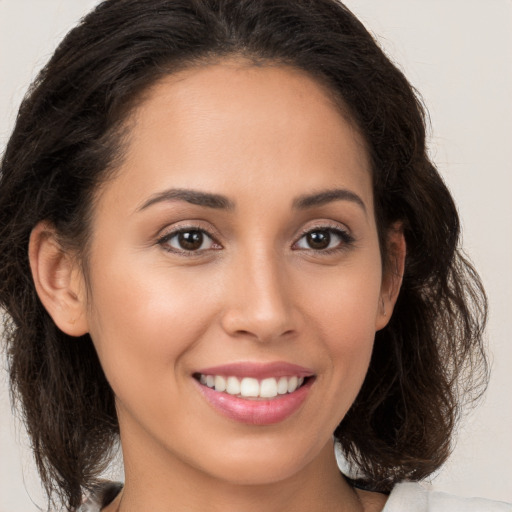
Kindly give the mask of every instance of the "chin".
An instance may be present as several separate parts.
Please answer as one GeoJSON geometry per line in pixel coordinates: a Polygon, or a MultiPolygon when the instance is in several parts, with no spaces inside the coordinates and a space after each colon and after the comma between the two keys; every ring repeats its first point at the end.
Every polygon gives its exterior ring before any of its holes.
{"type": "Polygon", "coordinates": [[[246,449],[240,448],[222,451],[211,458],[203,459],[202,464],[204,470],[215,478],[237,485],[267,485],[275,483],[291,478],[312,462],[319,450],[302,445],[291,447],[283,439],[279,446],[272,446],[272,443],[264,447],[256,442],[246,449]]]}

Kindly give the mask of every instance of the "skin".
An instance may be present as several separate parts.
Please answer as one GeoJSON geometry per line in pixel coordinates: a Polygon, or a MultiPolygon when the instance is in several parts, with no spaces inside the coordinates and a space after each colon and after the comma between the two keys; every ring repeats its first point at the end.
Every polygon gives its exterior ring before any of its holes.
{"type": "Polygon", "coordinates": [[[76,258],[59,247],[52,227],[43,222],[32,231],[30,259],[39,296],[59,327],[70,335],[90,333],[107,377],[115,393],[127,481],[123,493],[105,510],[202,511],[379,511],[386,498],[375,493],[355,492],[338,472],[333,452],[332,433],[358,394],[368,368],[375,332],[386,325],[397,297],[405,249],[400,229],[388,236],[397,274],[383,275],[375,218],[370,168],[364,144],[355,127],[343,116],[325,89],[305,73],[283,66],[255,67],[245,62],[231,60],[180,72],[153,85],[130,120],[131,130],[125,159],[115,177],[98,190],[86,279],[76,258]],[[192,376],[198,369],[240,361],[264,362],[285,361],[313,369],[316,377],[305,402],[293,415],[276,425],[258,426],[239,423],[220,414],[203,399],[192,376]],[[220,194],[232,202],[232,209],[214,208],[159,197],[163,192],[174,188],[220,194]],[[351,196],[300,209],[293,206],[298,197],[332,189],[348,190],[351,196]],[[199,250],[185,252],[172,230],[191,227],[210,233],[199,250]],[[336,228],[349,237],[330,231],[332,249],[310,248],[305,232],[325,233],[336,228]]]}

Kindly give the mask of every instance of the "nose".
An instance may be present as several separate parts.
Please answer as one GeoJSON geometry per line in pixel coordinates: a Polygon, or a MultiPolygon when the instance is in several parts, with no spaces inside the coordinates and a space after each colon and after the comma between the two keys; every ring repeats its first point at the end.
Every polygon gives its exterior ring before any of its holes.
{"type": "Polygon", "coordinates": [[[229,335],[237,337],[249,337],[261,342],[273,341],[294,333],[297,328],[297,316],[292,299],[293,293],[291,284],[281,263],[276,256],[270,253],[242,257],[231,269],[226,292],[228,299],[222,315],[222,327],[229,335]]]}

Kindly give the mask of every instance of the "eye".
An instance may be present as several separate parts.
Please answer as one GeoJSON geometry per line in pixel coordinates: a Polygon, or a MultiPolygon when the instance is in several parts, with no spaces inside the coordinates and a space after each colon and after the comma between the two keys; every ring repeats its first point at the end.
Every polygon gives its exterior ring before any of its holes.
{"type": "Polygon", "coordinates": [[[346,232],[338,228],[324,227],[313,229],[303,234],[299,240],[294,244],[294,248],[319,251],[327,251],[331,250],[342,249],[349,245],[354,241],[353,237],[346,232]]]}
{"type": "Polygon", "coordinates": [[[167,234],[160,238],[158,242],[161,245],[167,250],[173,252],[198,252],[207,250],[220,248],[220,245],[214,241],[214,239],[203,230],[198,228],[183,228],[167,234]]]}

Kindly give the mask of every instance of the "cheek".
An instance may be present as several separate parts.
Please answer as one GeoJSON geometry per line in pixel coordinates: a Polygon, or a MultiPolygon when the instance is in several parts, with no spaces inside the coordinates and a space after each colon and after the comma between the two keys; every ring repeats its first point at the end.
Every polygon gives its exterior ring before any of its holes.
{"type": "Polygon", "coordinates": [[[336,375],[338,386],[342,380],[351,383],[354,388],[358,388],[364,379],[369,363],[373,346],[380,301],[380,285],[381,281],[380,260],[376,259],[376,265],[370,264],[359,267],[347,267],[322,279],[316,279],[315,293],[310,293],[303,305],[304,315],[316,337],[323,345],[323,349],[327,352],[331,367],[331,372],[336,375]]]}
{"type": "Polygon", "coordinates": [[[177,273],[172,273],[164,267],[150,266],[114,258],[115,264],[105,265],[91,277],[92,299],[89,316],[90,333],[106,375],[114,391],[119,398],[128,393],[132,396],[143,395],[145,390],[160,383],[162,391],[176,383],[174,378],[179,369],[183,356],[201,336],[208,323],[211,309],[210,300],[200,280],[191,280],[177,273]]]}

